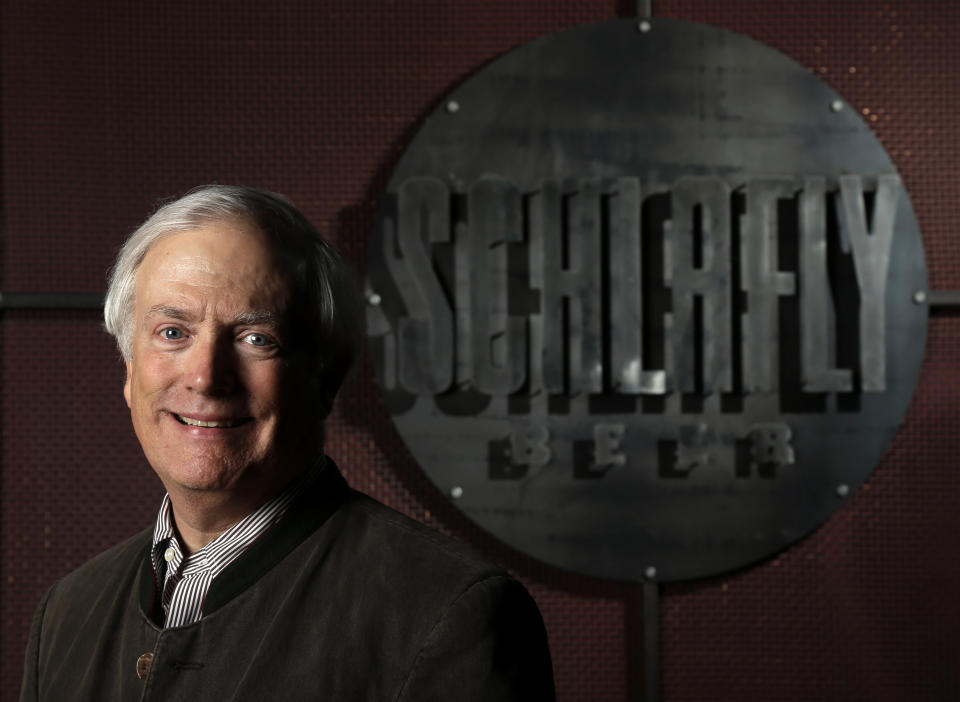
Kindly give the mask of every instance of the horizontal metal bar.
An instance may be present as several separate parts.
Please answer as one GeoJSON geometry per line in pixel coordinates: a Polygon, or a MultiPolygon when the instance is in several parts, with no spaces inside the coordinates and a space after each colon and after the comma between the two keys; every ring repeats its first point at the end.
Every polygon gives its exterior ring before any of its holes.
{"type": "MultiPolygon", "coordinates": [[[[36,293],[0,293],[0,309],[102,309],[105,295],[92,293],[52,292],[40,292],[36,293]]],[[[929,290],[926,295],[926,301],[930,307],[949,307],[960,306],[960,290],[929,290]]]]}
{"type": "Polygon", "coordinates": [[[932,307],[947,307],[960,306],[960,291],[956,290],[930,290],[928,293],[928,304],[932,307]]]}
{"type": "Polygon", "coordinates": [[[92,293],[50,292],[40,292],[36,293],[0,293],[0,309],[99,309],[103,308],[104,295],[92,293]]]}

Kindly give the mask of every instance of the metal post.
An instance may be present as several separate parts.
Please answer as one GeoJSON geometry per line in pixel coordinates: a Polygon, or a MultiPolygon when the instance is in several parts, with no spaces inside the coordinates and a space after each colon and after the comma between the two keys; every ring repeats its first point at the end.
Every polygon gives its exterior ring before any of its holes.
{"type": "Polygon", "coordinates": [[[659,624],[659,584],[651,580],[646,580],[643,584],[643,702],[659,702],[660,697],[659,624]]]}

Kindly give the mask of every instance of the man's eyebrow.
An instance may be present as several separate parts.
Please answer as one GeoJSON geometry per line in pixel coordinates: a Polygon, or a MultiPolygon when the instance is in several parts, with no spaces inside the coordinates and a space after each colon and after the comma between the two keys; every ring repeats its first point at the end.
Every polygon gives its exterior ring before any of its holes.
{"type": "Polygon", "coordinates": [[[145,318],[149,318],[157,316],[166,317],[182,321],[191,321],[191,316],[185,310],[167,305],[158,304],[150,307],[145,314],[145,318]]]}
{"type": "Polygon", "coordinates": [[[235,323],[254,326],[266,326],[278,329],[281,327],[281,320],[280,316],[272,312],[264,311],[246,311],[235,316],[235,323]]]}
{"type": "MultiPolygon", "coordinates": [[[[236,324],[256,326],[266,326],[278,329],[282,324],[280,316],[273,312],[252,310],[239,313],[233,318],[236,324]]],[[[193,321],[194,316],[180,308],[161,304],[150,307],[144,317],[149,318],[159,316],[186,322],[193,321]]]]}

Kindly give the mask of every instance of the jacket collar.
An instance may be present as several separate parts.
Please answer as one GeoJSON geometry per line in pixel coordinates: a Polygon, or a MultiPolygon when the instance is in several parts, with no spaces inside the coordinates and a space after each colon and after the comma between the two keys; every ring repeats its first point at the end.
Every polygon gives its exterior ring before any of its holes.
{"type": "MultiPolygon", "coordinates": [[[[325,465],[318,477],[288,509],[284,516],[219,574],[213,582],[204,602],[203,611],[204,616],[216,611],[252,585],[320,527],[336,511],[346,498],[349,488],[333,461],[326,456],[325,465]]],[[[162,620],[162,609],[156,577],[151,561],[149,544],[143,555],[139,580],[139,596],[141,609],[148,618],[160,627],[162,620]]]]}

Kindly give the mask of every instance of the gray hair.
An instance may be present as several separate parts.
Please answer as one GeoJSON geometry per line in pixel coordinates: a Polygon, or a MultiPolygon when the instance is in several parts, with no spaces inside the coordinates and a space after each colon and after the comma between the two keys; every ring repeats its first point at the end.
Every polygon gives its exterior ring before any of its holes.
{"type": "Polygon", "coordinates": [[[249,218],[269,237],[278,253],[286,255],[293,261],[294,300],[305,301],[300,321],[305,327],[310,352],[316,355],[319,385],[327,412],[347,372],[359,353],[362,341],[363,319],[362,303],[352,273],[337,251],[320,237],[316,229],[301,212],[282,196],[248,187],[212,185],[198,188],[156,210],[125,242],[109,275],[109,283],[104,308],[105,327],[114,336],[125,359],[130,361],[135,323],[135,282],[138,269],[151,247],[167,235],[200,227],[207,222],[239,217],[249,218]]]}

